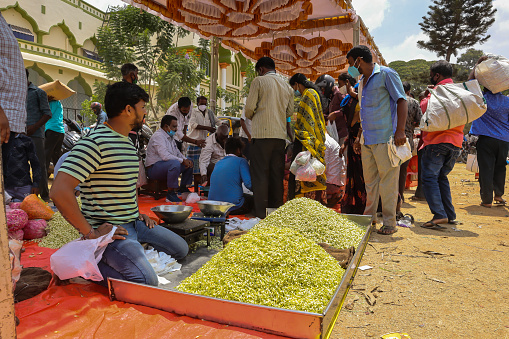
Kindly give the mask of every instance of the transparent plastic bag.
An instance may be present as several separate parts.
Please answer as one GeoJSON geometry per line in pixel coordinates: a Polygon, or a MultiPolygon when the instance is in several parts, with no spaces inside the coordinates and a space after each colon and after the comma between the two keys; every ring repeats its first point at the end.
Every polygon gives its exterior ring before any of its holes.
{"type": "Polygon", "coordinates": [[[200,196],[196,193],[192,192],[194,193],[191,193],[187,196],[186,201],[187,204],[192,204],[197,202],[200,201],[200,196]]]}
{"type": "Polygon", "coordinates": [[[296,180],[300,181],[304,181],[311,182],[316,181],[317,173],[309,163],[304,166],[300,167],[297,171],[296,176],[296,180]]]}
{"type": "Polygon", "coordinates": [[[108,244],[114,241],[112,238],[117,227],[113,227],[109,233],[96,239],[85,240],[77,239],[66,244],[62,247],[50,257],[50,263],[52,271],[62,280],[69,279],[80,276],[86,279],[102,282],[103,278],[97,265],[100,260],[108,244]]]}
{"type": "Polygon", "coordinates": [[[323,174],[324,173],[326,168],[320,161],[313,157],[314,158],[311,158],[309,163],[315,171],[318,176],[323,174]]]}
{"type": "Polygon", "coordinates": [[[295,162],[299,165],[303,166],[307,164],[311,158],[311,153],[308,151],[305,151],[298,153],[294,161],[295,162]]]}

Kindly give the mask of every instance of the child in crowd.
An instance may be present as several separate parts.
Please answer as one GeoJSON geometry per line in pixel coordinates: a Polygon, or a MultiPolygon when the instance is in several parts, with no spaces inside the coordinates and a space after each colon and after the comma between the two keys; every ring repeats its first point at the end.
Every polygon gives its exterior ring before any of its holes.
{"type": "Polygon", "coordinates": [[[41,165],[37,157],[34,145],[31,138],[23,134],[14,134],[14,138],[13,142],[8,144],[8,149],[2,150],[5,152],[3,168],[4,172],[4,181],[5,189],[12,198],[12,202],[21,201],[29,194],[39,194],[39,188],[38,184],[41,179],[41,165]],[[32,170],[32,177],[30,171],[30,166],[32,170]]]}

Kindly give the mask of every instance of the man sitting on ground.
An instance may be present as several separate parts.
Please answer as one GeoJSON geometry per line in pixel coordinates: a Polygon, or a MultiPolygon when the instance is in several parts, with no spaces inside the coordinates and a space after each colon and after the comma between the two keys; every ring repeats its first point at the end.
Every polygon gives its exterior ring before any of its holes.
{"type": "Polygon", "coordinates": [[[210,177],[216,163],[220,160],[225,157],[226,153],[224,148],[225,142],[228,137],[229,133],[229,129],[227,125],[222,125],[218,127],[216,132],[207,137],[206,142],[206,146],[202,150],[199,161],[200,165],[200,173],[202,177],[202,183],[205,187],[210,180],[210,177]]]}
{"type": "Polygon", "coordinates": [[[224,158],[218,161],[211,176],[211,183],[209,195],[209,199],[219,201],[229,202],[235,204],[235,207],[231,210],[230,214],[237,215],[249,213],[253,209],[254,201],[252,195],[244,194],[242,184],[244,183],[247,189],[252,190],[251,178],[249,166],[247,160],[242,157],[242,153],[244,146],[243,142],[238,138],[228,138],[225,143],[225,150],[227,154],[224,158]]]}
{"type": "Polygon", "coordinates": [[[156,286],[158,285],[158,277],[145,255],[140,242],[150,243],[157,251],[162,251],[179,260],[188,254],[188,245],[180,236],[157,224],[146,215],[140,214],[137,202],[136,189],[139,168],[136,150],[128,137],[129,131],[141,128],[146,112],[145,106],[150,97],[141,87],[125,82],[119,82],[108,87],[105,98],[105,108],[109,118],[108,125],[101,125],[88,136],[80,140],[62,165],[51,189],[50,196],[65,219],[78,229],[85,239],[95,239],[110,232],[114,224],[117,228],[112,243],[108,244],[98,266],[104,280],[97,282],[106,287],[108,278],[112,278],[156,286]],[[74,194],[74,188],[80,183],[82,206],[81,212],[74,194]]]}
{"type": "Polygon", "coordinates": [[[166,115],[161,121],[161,126],[150,139],[147,148],[147,156],[145,162],[149,179],[158,180],[166,180],[168,189],[168,193],[166,198],[167,202],[180,202],[176,191],[178,187],[180,193],[187,192],[187,186],[192,184],[193,166],[193,162],[185,157],[178,149],[175,140],[175,136],[177,128],[177,120],[174,116],[166,115]],[[182,174],[181,184],[179,189],[178,179],[180,174],[182,174]]]}

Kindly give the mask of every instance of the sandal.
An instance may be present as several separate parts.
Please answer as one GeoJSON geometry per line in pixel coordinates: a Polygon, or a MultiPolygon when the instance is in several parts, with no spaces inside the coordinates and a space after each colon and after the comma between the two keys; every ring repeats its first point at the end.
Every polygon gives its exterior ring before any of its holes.
{"type": "Polygon", "coordinates": [[[501,198],[497,199],[495,197],[494,202],[494,204],[500,206],[505,206],[507,202],[505,202],[507,201],[501,198]]]}
{"type": "Polygon", "coordinates": [[[378,234],[387,235],[391,235],[397,232],[397,228],[394,226],[388,226],[384,225],[378,230],[377,231],[378,234]]]}
{"type": "Polygon", "coordinates": [[[418,196],[413,196],[409,198],[413,201],[426,201],[426,198],[416,197],[418,196]]]}
{"type": "Polygon", "coordinates": [[[432,220],[429,221],[421,225],[422,228],[437,230],[442,230],[447,228],[436,223],[432,220]]]}
{"type": "Polygon", "coordinates": [[[404,217],[403,213],[400,211],[398,212],[396,212],[396,221],[398,221],[404,217]]]}

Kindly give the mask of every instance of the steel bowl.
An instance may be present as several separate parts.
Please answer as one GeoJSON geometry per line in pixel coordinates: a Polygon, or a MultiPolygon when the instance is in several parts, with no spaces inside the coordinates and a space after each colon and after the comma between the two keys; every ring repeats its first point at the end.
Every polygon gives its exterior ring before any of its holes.
{"type": "Polygon", "coordinates": [[[208,200],[198,201],[197,203],[200,210],[205,216],[221,216],[227,213],[231,208],[235,206],[234,204],[226,202],[208,200]]]}
{"type": "Polygon", "coordinates": [[[175,224],[184,222],[189,216],[193,209],[191,206],[175,205],[162,205],[155,207],[151,208],[151,211],[155,213],[160,219],[167,223],[171,224],[175,224]]]}

